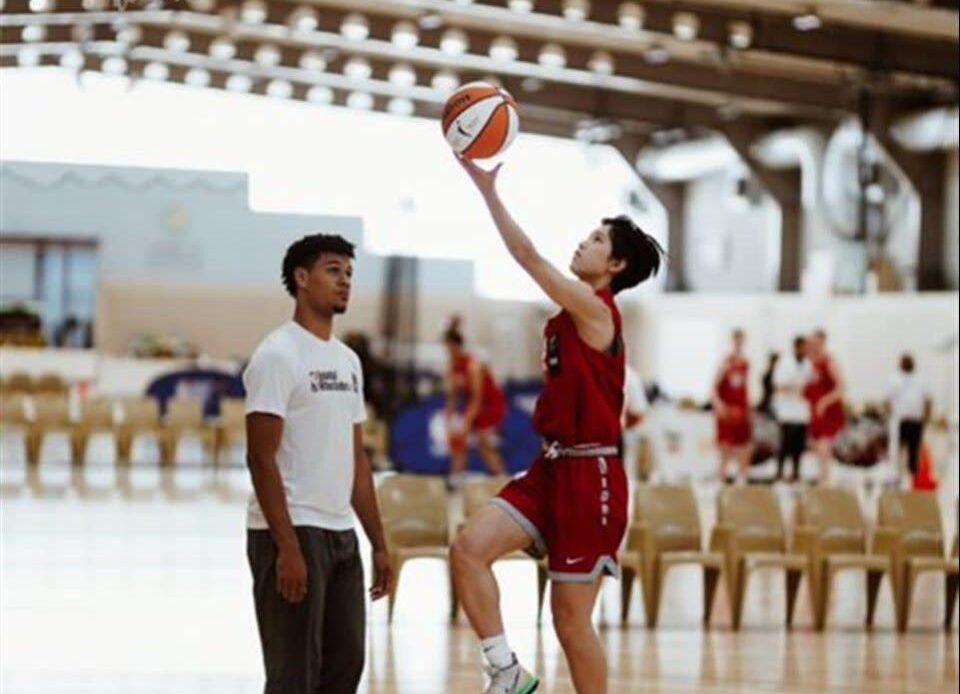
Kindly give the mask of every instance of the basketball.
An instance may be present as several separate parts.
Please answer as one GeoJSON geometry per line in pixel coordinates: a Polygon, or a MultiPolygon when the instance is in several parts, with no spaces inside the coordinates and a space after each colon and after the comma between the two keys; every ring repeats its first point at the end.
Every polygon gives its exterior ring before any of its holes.
{"type": "Polygon", "coordinates": [[[517,135],[519,124],[516,101],[506,90],[484,82],[473,82],[460,87],[449,96],[442,112],[442,126],[445,138],[454,151],[471,159],[488,159],[506,150],[517,135]]]}

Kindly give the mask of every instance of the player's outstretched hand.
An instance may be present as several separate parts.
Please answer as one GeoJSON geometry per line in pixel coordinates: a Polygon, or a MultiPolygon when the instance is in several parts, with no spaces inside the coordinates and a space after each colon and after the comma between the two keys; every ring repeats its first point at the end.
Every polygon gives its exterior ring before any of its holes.
{"type": "Polygon", "coordinates": [[[482,194],[486,195],[495,191],[496,180],[499,172],[502,166],[502,162],[495,165],[492,169],[488,170],[481,167],[472,160],[459,154],[453,154],[464,169],[466,171],[482,194]]]}

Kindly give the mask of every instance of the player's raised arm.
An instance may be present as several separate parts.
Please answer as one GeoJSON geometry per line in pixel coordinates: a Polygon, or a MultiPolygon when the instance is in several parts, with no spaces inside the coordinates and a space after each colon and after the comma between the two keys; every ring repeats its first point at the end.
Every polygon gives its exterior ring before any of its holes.
{"type": "MultiPolygon", "coordinates": [[[[496,180],[502,163],[489,170],[484,169],[465,157],[457,155],[457,159],[470,176],[483,197],[499,232],[509,252],[518,263],[534,280],[552,300],[571,313],[578,324],[613,324],[608,309],[589,284],[580,280],[568,278],[542,256],[505,207],[496,190],[496,180]]],[[[624,261],[614,261],[616,265],[624,261]]]]}

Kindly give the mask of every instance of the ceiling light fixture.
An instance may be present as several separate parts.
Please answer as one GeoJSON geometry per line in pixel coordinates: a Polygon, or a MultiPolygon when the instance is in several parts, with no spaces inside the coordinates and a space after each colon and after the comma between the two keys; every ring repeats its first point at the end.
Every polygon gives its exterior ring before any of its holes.
{"type": "Polygon", "coordinates": [[[565,0],[563,4],[563,15],[567,20],[577,22],[586,20],[589,15],[590,9],[590,4],[589,0],[565,0]]]}
{"type": "Polygon", "coordinates": [[[752,45],[753,33],[752,25],[746,21],[734,21],[728,24],[728,36],[729,44],[734,48],[741,50],[747,49],[752,45]]]}
{"type": "Polygon", "coordinates": [[[467,52],[469,41],[467,34],[459,29],[453,28],[445,31],[439,43],[441,51],[449,55],[456,56],[462,55],[467,52]]]}
{"type": "Polygon", "coordinates": [[[801,14],[794,16],[792,20],[792,24],[796,30],[804,32],[817,30],[822,27],[822,20],[815,9],[811,9],[801,14]]]}
{"type": "Polygon", "coordinates": [[[360,41],[366,39],[369,35],[369,23],[366,17],[357,13],[353,13],[346,16],[341,25],[341,34],[346,38],[351,40],[360,41]]]}
{"type": "Polygon", "coordinates": [[[498,61],[507,62],[515,60],[518,55],[518,47],[516,41],[512,38],[508,36],[499,36],[494,38],[490,45],[489,52],[490,58],[498,61]]]}
{"type": "Polygon", "coordinates": [[[412,22],[402,21],[394,25],[391,35],[391,42],[399,48],[408,49],[415,47],[419,42],[419,34],[417,28],[412,22]]]}
{"type": "Polygon", "coordinates": [[[235,57],[237,49],[235,45],[228,39],[221,37],[216,37],[211,43],[207,51],[211,57],[218,60],[229,60],[235,57]]]}
{"type": "Polygon", "coordinates": [[[566,55],[563,47],[558,44],[552,43],[548,43],[542,47],[538,57],[538,61],[542,66],[550,68],[563,68],[566,64],[566,55]]]}
{"type": "Polygon", "coordinates": [[[679,39],[685,41],[691,41],[697,38],[700,26],[700,22],[698,18],[695,14],[688,12],[678,12],[673,15],[672,24],[673,34],[679,39]]]}
{"type": "Polygon", "coordinates": [[[634,2],[624,2],[619,5],[617,16],[619,27],[632,31],[638,31],[642,29],[645,21],[645,12],[642,6],[634,2]]]}
{"type": "Polygon", "coordinates": [[[323,72],[327,66],[327,61],[320,52],[312,50],[308,50],[301,54],[298,63],[300,67],[305,70],[317,72],[323,72]]]}

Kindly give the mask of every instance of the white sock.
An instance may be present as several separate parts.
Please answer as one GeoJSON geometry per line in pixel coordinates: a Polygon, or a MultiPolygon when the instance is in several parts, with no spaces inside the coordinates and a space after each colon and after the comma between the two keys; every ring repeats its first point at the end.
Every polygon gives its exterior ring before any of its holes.
{"type": "Polygon", "coordinates": [[[504,633],[496,636],[481,640],[481,645],[484,656],[489,664],[494,667],[500,669],[508,667],[514,663],[514,655],[508,644],[504,633]]]}

